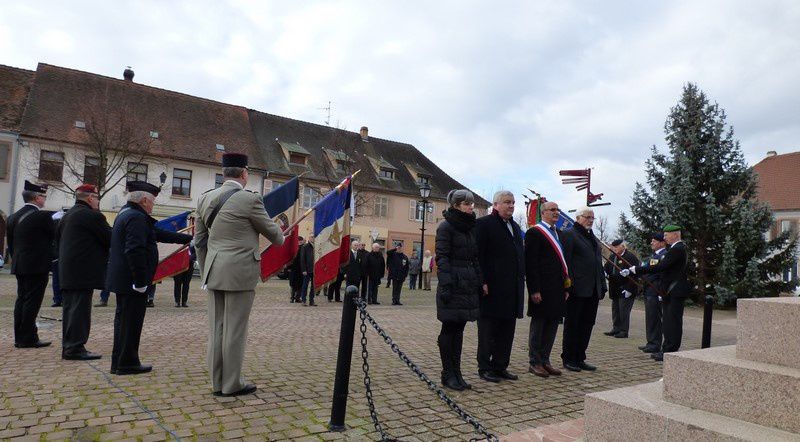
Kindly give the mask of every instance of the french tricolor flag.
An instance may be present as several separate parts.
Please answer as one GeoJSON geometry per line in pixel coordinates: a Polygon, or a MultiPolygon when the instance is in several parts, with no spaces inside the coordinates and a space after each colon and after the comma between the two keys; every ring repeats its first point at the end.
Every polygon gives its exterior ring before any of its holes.
{"type": "Polygon", "coordinates": [[[348,176],[344,181],[319,202],[314,211],[314,285],[316,291],[337,277],[340,267],[348,263],[349,259],[350,237],[351,182],[352,176],[348,176]]]}
{"type": "Polygon", "coordinates": [[[280,246],[269,245],[261,254],[261,278],[264,282],[279,271],[293,260],[298,251],[299,226],[295,225],[287,235],[286,230],[295,223],[297,216],[297,206],[299,199],[299,178],[295,177],[268,193],[263,199],[264,205],[268,215],[280,225],[286,237],[284,243],[280,246]]]}

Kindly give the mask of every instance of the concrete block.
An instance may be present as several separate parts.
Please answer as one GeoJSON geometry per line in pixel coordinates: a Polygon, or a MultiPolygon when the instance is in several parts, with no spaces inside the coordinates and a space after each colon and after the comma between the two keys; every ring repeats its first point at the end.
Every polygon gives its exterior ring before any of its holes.
{"type": "Polygon", "coordinates": [[[665,354],[664,373],[664,399],[673,403],[800,434],[800,418],[797,413],[800,408],[800,369],[736,358],[736,345],[665,354]]]}
{"type": "Polygon", "coordinates": [[[663,382],[645,384],[597,393],[587,394],[585,402],[584,417],[585,441],[693,441],[751,441],[755,442],[772,441],[777,442],[800,441],[800,435],[672,403],[663,399],[663,382]]]}
{"type": "Polygon", "coordinates": [[[737,356],[742,359],[781,365],[800,369],[800,297],[782,297],[780,298],[740,299],[737,303],[737,317],[738,321],[737,342],[737,356]]]}

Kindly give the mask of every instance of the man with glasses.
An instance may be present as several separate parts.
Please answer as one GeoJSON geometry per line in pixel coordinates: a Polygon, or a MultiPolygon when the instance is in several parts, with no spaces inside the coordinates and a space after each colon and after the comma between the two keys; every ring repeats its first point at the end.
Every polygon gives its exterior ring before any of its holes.
{"type": "Polygon", "coordinates": [[[570,295],[566,303],[566,313],[564,323],[562,358],[564,368],[571,371],[595,371],[596,367],[586,363],[586,353],[595,321],[599,302],[604,296],[607,289],[602,260],[601,247],[591,230],[595,217],[592,209],[587,207],[578,210],[575,224],[563,234],[562,244],[571,282],[570,295]]]}

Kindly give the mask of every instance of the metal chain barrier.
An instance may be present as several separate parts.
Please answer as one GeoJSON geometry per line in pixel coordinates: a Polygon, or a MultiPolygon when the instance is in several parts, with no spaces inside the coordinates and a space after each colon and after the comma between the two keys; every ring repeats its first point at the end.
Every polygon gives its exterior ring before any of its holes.
{"type": "Polygon", "coordinates": [[[488,430],[472,416],[465,411],[440,388],[425,375],[414,362],[412,362],[406,354],[400,350],[397,344],[392,339],[375,321],[367,311],[365,301],[359,298],[355,299],[361,322],[360,327],[364,378],[364,382],[370,415],[376,430],[380,435],[382,441],[397,441],[388,435],[379,421],[375,407],[371,387],[371,379],[369,373],[369,369],[366,331],[367,327],[366,323],[369,322],[376,331],[397,355],[419,379],[426,383],[428,389],[432,391],[453,411],[464,421],[473,426],[476,432],[482,434],[483,438],[474,438],[470,441],[485,440],[499,442],[499,438],[488,430]]]}

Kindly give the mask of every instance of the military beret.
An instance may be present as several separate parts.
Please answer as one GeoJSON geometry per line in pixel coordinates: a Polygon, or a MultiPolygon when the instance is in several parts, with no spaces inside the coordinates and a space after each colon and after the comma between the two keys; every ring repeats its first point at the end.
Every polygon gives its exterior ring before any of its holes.
{"type": "Polygon", "coordinates": [[[93,193],[99,193],[97,188],[95,185],[91,184],[82,184],[76,188],[76,192],[93,193]]]}
{"type": "Polygon", "coordinates": [[[665,232],[672,232],[681,231],[682,227],[678,225],[674,224],[668,224],[664,226],[662,230],[665,232]]]}
{"type": "Polygon", "coordinates": [[[617,239],[611,242],[612,247],[613,246],[618,246],[622,244],[623,242],[623,240],[621,239],[617,239]]]}
{"type": "Polygon", "coordinates": [[[659,232],[658,232],[651,234],[651,239],[652,239],[656,240],[660,242],[664,242],[665,241],[663,233],[659,232]]]}
{"type": "Polygon", "coordinates": [[[25,191],[29,191],[41,193],[46,193],[48,189],[48,185],[44,184],[39,185],[37,184],[32,183],[25,179],[24,184],[24,189],[25,191]]]}
{"type": "Polygon", "coordinates": [[[160,188],[156,186],[146,182],[142,181],[129,181],[126,185],[128,192],[143,191],[151,194],[156,196],[160,193],[160,188]]]}
{"type": "Polygon", "coordinates": [[[227,153],[222,155],[222,167],[229,167],[246,168],[248,165],[248,159],[247,155],[239,153],[227,153]]]}

